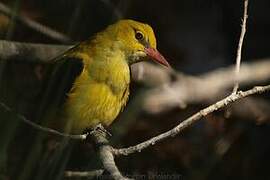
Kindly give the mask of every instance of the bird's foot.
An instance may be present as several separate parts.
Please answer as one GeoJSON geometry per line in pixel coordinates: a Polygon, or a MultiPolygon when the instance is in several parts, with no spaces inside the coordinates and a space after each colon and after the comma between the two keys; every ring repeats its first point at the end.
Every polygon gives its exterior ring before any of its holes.
{"type": "Polygon", "coordinates": [[[103,125],[100,123],[94,127],[90,133],[91,134],[95,133],[96,132],[104,133],[104,134],[109,136],[110,138],[112,135],[109,131],[105,129],[103,125]]]}

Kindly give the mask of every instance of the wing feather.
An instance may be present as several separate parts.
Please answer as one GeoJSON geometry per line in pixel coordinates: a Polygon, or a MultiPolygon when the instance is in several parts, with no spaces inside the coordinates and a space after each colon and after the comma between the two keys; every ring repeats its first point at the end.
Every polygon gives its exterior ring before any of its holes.
{"type": "Polygon", "coordinates": [[[67,97],[67,95],[70,91],[76,78],[80,75],[84,67],[83,60],[79,58],[67,55],[63,55],[55,59],[45,67],[45,80],[40,95],[39,102],[40,100],[40,105],[37,111],[37,117],[43,117],[42,115],[47,112],[56,112],[64,103],[67,97]]]}

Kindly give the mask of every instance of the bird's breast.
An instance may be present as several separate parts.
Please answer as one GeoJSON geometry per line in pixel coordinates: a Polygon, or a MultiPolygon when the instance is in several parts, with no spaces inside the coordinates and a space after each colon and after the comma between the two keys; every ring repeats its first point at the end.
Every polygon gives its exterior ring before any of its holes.
{"type": "Polygon", "coordinates": [[[97,67],[92,66],[93,70],[85,68],[80,76],[76,80],[72,92],[68,95],[69,97],[66,106],[67,111],[72,122],[72,128],[71,128],[73,132],[80,132],[86,128],[90,128],[94,126],[99,123],[106,125],[110,125],[117,116],[121,110],[126,104],[129,94],[130,72],[128,65],[123,63],[114,64],[112,63],[110,67],[105,66],[98,65],[100,64],[94,65],[97,67]]]}

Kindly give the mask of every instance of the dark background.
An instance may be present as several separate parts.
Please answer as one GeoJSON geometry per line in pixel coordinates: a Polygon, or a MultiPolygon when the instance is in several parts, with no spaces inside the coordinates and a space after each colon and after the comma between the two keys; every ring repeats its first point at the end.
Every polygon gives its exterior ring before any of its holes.
{"type": "MultiPolygon", "coordinates": [[[[1,1],[19,13],[56,30],[70,37],[70,42],[57,41],[29,28],[21,23],[14,23],[4,15],[0,15],[0,29],[3,39],[24,42],[59,44],[73,44],[89,37],[120,18],[129,18],[145,22],[151,25],[155,31],[158,43],[158,48],[169,61],[172,67],[181,72],[196,75],[233,64],[235,60],[236,51],[241,29],[240,25],[243,12],[243,0],[172,0],[168,1],[146,0],[51,0],[18,0],[16,1],[1,1]]],[[[117,159],[117,164],[123,174],[136,175],[144,175],[149,179],[156,174],[174,175],[179,179],[191,180],[196,179],[270,179],[269,170],[270,150],[269,135],[270,137],[269,116],[263,123],[259,124],[253,119],[231,116],[227,119],[223,110],[211,115],[187,129],[179,135],[162,142],[139,153],[117,159]]],[[[113,125],[111,130],[113,135],[112,144],[118,147],[125,147],[136,144],[171,128],[206,105],[198,104],[188,106],[185,110],[175,109],[165,113],[155,115],[140,111],[140,100],[146,88],[142,85],[134,83],[131,90],[132,95],[126,110],[113,125]]],[[[26,148],[31,146],[34,132],[17,121],[13,114],[2,112],[0,118],[1,132],[0,165],[2,177],[6,179],[23,179],[22,174],[29,170],[24,165],[24,158],[35,156],[26,148]]],[[[35,106],[35,95],[40,83],[35,76],[37,66],[30,64],[11,63],[2,67],[5,76],[1,78],[1,99],[17,105],[15,109],[31,117],[31,106],[35,106]]],[[[270,0],[258,0],[250,1],[248,14],[247,33],[244,41],[242,61],[247,62],[270,57],[270,48],[268,44],[270,40],[270,0]]],[[[72,154],[66,168],[74,170],[91,170],[93,159],[93,148],[79,144],[72,154]]]]}

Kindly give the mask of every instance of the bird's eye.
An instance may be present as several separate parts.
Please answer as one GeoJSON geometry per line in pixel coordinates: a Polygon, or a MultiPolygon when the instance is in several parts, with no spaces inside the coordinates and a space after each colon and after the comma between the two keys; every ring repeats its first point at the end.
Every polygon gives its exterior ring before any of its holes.
{"type": "Polygon", "coordinates": [[[144,37],[142,33],[138,31],[137,33],[136,31],[135,38],[138,40],[142,40],[144,37]]]}

